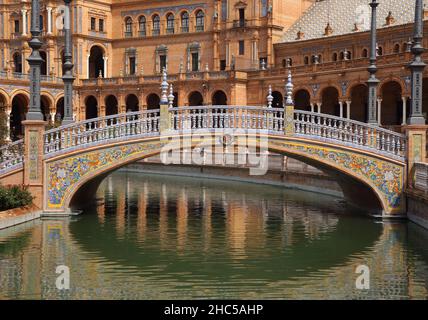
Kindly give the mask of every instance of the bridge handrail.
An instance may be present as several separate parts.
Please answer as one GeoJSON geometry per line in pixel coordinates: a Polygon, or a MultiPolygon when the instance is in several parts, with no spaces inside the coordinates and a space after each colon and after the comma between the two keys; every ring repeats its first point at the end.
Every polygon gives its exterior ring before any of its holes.
{"type": "MultiPolygon", "coordinates": [[[[405,135],[373,125],[331,115],[306,111],[295,110],[293,120],[295,135],[339,144],[367,150],[397,159],[403,160],[406,153],[406,139],[405,135]]],[[[50,130],[45,133],[45,154],[49,154],[64,150],[79,148],[96,143],[98,144],[119,139],[127,139],[132,136],[149,135],[159,134],[160,109],[140,111],[101,117],[82,121],[50,130]]],[[[285,123],[285,110],[281,108],[269,108],[265,106],[249,106],[210,105],[206,106],[196,106],[176,107],[168,109],[170,116],[170,131],[180,131],[204,129],[225,129],[262,130],[275,134],[284,135],[285,123]]]]}
{"type": "Polygon", "coordinates": [[[280,108],[268,108],[265,106],[236,106],[214,105],[190,107],[179,107],[171,108],[172,118],[171,129],[177,131],[207,129],[232,129],[255,130],[261,130],[273,132],[283,133],[284,125],[284,109],[280,108]]]}
{"type": "Polygon", "coordinates": [[[55,133],[55,132],[67,129],[81,125],[88,124],[95,121],[111,120],[114,119],[121,117],[126,117],[124,116],[130,117],[143,114],[155,113],[159,113],[159,109],[153,109],[149,110],[145,110],[133,112],[117,114],[89,119],[84,120],[72,123],[67,125],[63,125],[56,128],[53,128],[49,130],[45,131],[45,134],[55,133]]]}
{"type": "Polygon", "coordinates": [[[406,136],[405,135],[379,126],[355,120],[349,119],[327,114],[314,112],[299,110],[294,110],[295,115],[296,114],[303,114],[319,116],[332,119],[339,121],[344,121],[351,124],[360,125],[368,128],[375,129],[380,132],[382,132],[397,136],[397,137],[404,138],[405,140],[406,136]]]}
{"type": "Polygon", "coordinates": [[[13,169],[23,164],[24,158],[24,140],[23,139],[10,143],[4,146],[0,147],[0,174],[5,172],[13,169]]]}
{"type": "Polygon", "coordinates": [[[365,123],[330,115],[320,113],[297,110],[295,110],[294,115],[295,132],[296,136],[307,136],[315,139],[324,140],[360,148],[371,150],[384,155],[391,156],[400,160],[404,159],[406,153],[407,143],[407,139],[405,135],[373,125],[365,123]]]}
{"type": "Polygon", "coordinates": [[[86,120],[59,127],[45,132],[44,137],[44,153],[48,154],[56,152],[108,141],[113,141],[131,136],[144,135],[151,135],[159,133],[159,109],[153,110],[146,110],[100,117],[86,120]]]}

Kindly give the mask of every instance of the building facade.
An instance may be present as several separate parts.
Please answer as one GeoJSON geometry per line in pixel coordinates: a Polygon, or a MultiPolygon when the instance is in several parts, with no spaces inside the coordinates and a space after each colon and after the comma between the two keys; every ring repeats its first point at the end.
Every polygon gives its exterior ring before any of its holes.
{"type": "MultiPolygon", "coordinates": [[[[351,0],[345,4],[339,0],[203,0],[160,0],[145,1],[123,0],[73,0],[72,5],[73,59],[76,78],[73,103],[75,120],[80,120],[123,112],[157,108],[159,104],[160,75],[163,68],[168,69],[168,81],[174,84],[175,106],[222,104],[264,106],[269,85],[273,86],[274,106],[282,107],[286,74],[291,70],[295,87],[294,97],[297,108],[327,113],[366,122],[369,37],[367,22],[370,17],[368,0],[351,0]]],[[[409,113],[410,72],[406,67],[413,57],[410,52],[414,10],[414,0],[383,0],[378,9],[378,77],[380,81],[378,103],[378,120],[381,125],[395,127],[405,123],[409,113]]],[[[31,52],[29,47],[31,0],[1,0],[0,8],[0,102],[9,119],[11,137],[15,139],[22,135],[22,125],[29,102],[29,66],[26,60],[31,52]]],[[[47,121],[58,124],[63,116],[63,96],[62,69],[64,45],[63,19],[65,8],[62,1],[42,1],[40,21],[43,27],[41,55],[45,62],[42,66],[42,109],[47,121]]],[[[424,112],[428,112],[428,87],[424,92],[424,112]]],[[[423,45],[428,48],[428,36],[423,45]]]]}

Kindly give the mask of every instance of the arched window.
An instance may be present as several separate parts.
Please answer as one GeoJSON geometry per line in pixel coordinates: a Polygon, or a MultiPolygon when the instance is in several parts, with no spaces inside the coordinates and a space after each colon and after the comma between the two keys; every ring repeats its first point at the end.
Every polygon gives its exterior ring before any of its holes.
{"type": "Polygon", "coordinates": [[[383,54],[383,49],[380,45],[377,49],[377,54],[378,56],[382,56],[383,54]]]}
{"type": "Polygon", "coordinates": [[[344,60],[345,56],[344,52],[342,50],[340,53],[340,60],[344,60]]]}
{"type": "Polygon", "coordinates": [[[174,34],[174,23],[175,19],[173,14],[171,13],[169,13],[166,18],[167,20],[167,34],[174,34]]]}
{"type": "Polygon", "coordinates": [[[132,19],[129,17],[128,16],[125,20],[125,37],[132,37],[132,19]]]}
{"type": "Polygon", "coordinates": [[[153,26],[152,35],[155,36],[160,34],[160,19],[159,15],[155,14],[152,18],[153,26]]]}
{"type": "Polygon", "coordinates": [[[361,57],[364,58],[368,58],[368,51],[365,47],[362,52],[362,53],[361,57]]]}
{"type": "Polygon", "coordinates": [[[286,68],[287,64],[287,63],[286,59],[283,59],[282,62],[282,67],[285,68],[286,68]]]}
{"type": "Polygon", "coordinates": [[[186,11],[181,14],[181,32],[186,33],[190,32],[189,31],[189,15],[186,11]]]}
{"type": "Polygon", "coordinates": [[[204,30],[204,12],[202,10],[198,10],[196,14],[196,31],[199,32],[203,32],[204,30]]]}
{"type": "Polygon", "coordinates": [[[310,57],[306,56],[304,58],[304,64],[307,65],[309,64],[309,58],[310,57]]]}
{"type": "Polygon", "coordinates": [[[332,61],[336,62],[338,59],[338,55],[335,51],[335,53],[333,53],[332,57],[332,61]]]}
{"type": "Polygon", "coordinates": [[[39,16],[39,20],[40,30],[42,30],[43,32],[44,26],[44,20],[43,15],[41,15],[39,16]]]}
{"type": "Polygon", "coordinates": [[[14,72],[17,73],[22,73],[22,57],[21,53],[17,52],[16,51],[13,55],[14,68],[14,72]]]}
{"type": "Polygon", "coordinates": [[[394,45],[393,53],[394,52],[396,54],[400,53],[400,43],[399,45],[398,43],[394,45]]]}
{"type": "Polygon", "coordinates": [[[320,53],[318,56],[318,63],[322,63],[322,56],[320,53]]]}
{"type": "Polygon", "coordinates": [[[139,19],[139,36],[142,37],[146,36],[146,20],[145,16],[141,16],[139,19]]]}

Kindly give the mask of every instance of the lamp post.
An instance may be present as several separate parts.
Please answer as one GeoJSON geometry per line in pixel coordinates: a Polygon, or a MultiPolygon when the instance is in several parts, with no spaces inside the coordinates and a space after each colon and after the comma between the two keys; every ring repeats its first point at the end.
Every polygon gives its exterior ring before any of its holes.
{"type": "Polygon", "coordinates": [[[368,81],[367,81],[369,93],[368,98],[368,123],[371,124],[377,125],[378,123],[376,115],[377,109],[377,89],[379,81],[376,77],[377,68],[376,65],[376,46],[377,42],[376,37],[377,30],[376,15],[376,9],[379,4],[377,0],[373,0],[370,4],[372,10],[371,23],[371,36],[370,59],[370,64],[368,68],[370,75],[368,81]]]}
{"type": "Polygon", "coordinates": [[[39,37],[41,33],[40,26],[40,0],[32,0],[31,21],[31,32],[32,38],[28,43],[32,50],[31,54],[27,60],[30,66],[30,97],[29,110],[27,116],[27,120],[39,120],[43,121],[44,119],[43,115],[41,111],[40,100],[41,66],[44,60],[41,58],[39,49],[41,48],[42,44],[39,37]]]}
{"type": "Polygon", "coordinates": [[[415,17],[414,26],[413,45],[411,50],[414,56],[413,61],[409,65],[411,72],[411,95],[412,99],[411,104],[411,110],[409,120],[410,125],[425,125],[425,119],[422,112],[423,80],[423,71],[426,65],[422,59],[422,53],[425,51],[422,45],[423,33],[423,0],[416,0],[415,9],[415,17]]]}
{"type": "Polygon", "coordinates": [[[64,116],[63,123],[64,125],[69,124],[74,122],[73,115],[73,83],[75,79],[72,73],[73,66],[72,57],[72,45],[71,22],[71,0],[64,0],[66,8],[64,26],[65,41],[64,60],[64,66],[63,64],[64,73],[62,78],[64,83],[64,116]]]}

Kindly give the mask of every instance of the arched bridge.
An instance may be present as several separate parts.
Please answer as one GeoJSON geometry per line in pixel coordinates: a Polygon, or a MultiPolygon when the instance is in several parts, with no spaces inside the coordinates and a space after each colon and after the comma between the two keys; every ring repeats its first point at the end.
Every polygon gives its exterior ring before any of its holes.
{"type": "MultiPolygon", "coordinates": [[[[279,109],[266,107],[214,106],[171,108],[163,106],[157,110],[149,110],[82,121],[44,132],[44,123],[26,122],[25,141],[18,141],[1,149],[0,170],[0,180],[1,184],[22,183],[29,185],[39,204],[46,213],[66,213],[76,194],[91,182],[124,165],[159,153],[168,149],[182,149],[186,145],[192,148],[233,146],[234,142],[242,138],[250,145],[261,151],[264,142],[266,150],[291,156],[355,182],[350,184],[347,192],[358,196],[358,191],[351,188],[355,185],[362,186],[372,194],[385,214],[399,214],[404,212],[405,201],[403,195],[407,173],[407,151],[405,135],[367,124],[328,115],[287,109],[279,109]]],[[[366,198],[359,194],[361,203],[366,198]]]]}

